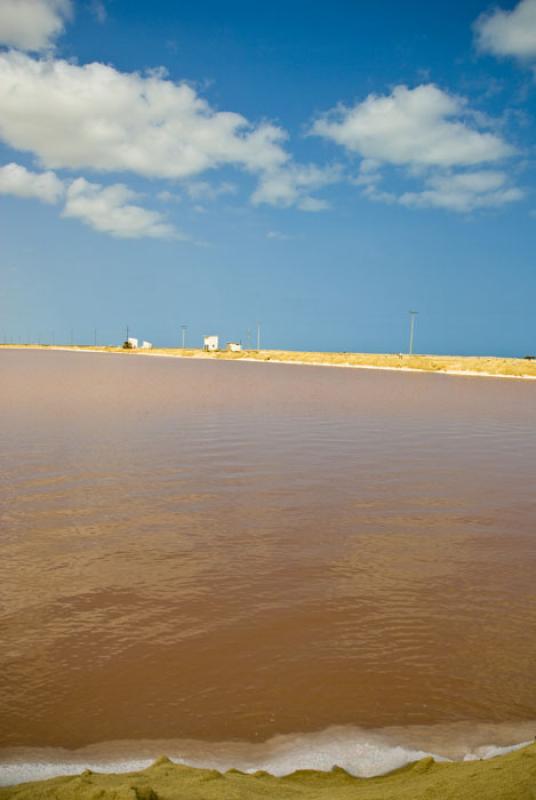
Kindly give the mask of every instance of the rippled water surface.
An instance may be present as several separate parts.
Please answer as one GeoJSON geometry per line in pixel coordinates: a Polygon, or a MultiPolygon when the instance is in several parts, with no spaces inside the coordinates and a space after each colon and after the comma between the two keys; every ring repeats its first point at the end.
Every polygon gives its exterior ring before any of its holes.
{"type": "Polygon", "coordinates": [[[313,731],[340,724],[371,727],[467,722],[507,722],[536,719],[536,384],[512,380],[115,355],[3,351],[0,355],[0,544],[0,745],[75,746],[106,740],[174,738],[263,740],[277,733],[313,731]]]}

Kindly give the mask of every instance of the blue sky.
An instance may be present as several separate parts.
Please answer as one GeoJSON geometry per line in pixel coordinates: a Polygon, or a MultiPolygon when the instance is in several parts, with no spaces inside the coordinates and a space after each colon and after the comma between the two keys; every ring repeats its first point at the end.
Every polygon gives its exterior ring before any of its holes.
{"type": "Polygon", "coordinates": [[[96,329],[99,343],[120,342],[127,322],[132,333],[162,345],[178,344],[181,324],[188,324],[188,343],[198,346],[205,332],[244,341],[260,319],[263,346],[273,348],[402,352],[407,348],[409,308],[418,309],[416,348],[419,352],[523,355],[536,352],[536,214],[534,149],[536,70],[536,0],[500,4],[398,1],[307,3],[183,2],[120,0],[1,0],[0,11],[0,333],[2,339],[92,343],[96,329]]]}

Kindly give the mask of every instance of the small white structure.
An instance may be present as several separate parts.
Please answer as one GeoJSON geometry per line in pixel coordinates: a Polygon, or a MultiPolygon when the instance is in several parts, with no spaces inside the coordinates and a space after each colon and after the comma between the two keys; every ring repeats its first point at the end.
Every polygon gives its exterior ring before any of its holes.
{"type": "Polygon", "coordinates": [[[233,352],[240,352],[242,351],[242,347],[241,343],[232,342],[228,342],[227,347],[228,351],[233,352]]]}
{"type": "Polygon", "coordinates": [[[127,341],[131,349],[137,349],[139,345],[138,339],[133,337],[128,337],[127,341]]]}
{"type": "Polygon", "coordinates": [[[142,349],[152,349],[153,346],[151,342],[147,341],[143,340],[145,341],[142,341],[141,346],[142,349]]]}
{"type": "Polygon", "coordinates": [[[213,351],[217,351],[219,348],[219,336],[215,335],[204,336],[204,350],[209,352],[213,351]]]}

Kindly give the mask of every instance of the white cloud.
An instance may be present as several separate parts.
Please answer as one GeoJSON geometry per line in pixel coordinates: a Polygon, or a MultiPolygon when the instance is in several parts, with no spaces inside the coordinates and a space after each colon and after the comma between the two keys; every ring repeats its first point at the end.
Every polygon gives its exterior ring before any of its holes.
{"type": "Polygon", "coordinates": [[[329,208],[330,206],[328,202],[324,200],[313,197],[307,196],[302,199],[298,201],[297,206],[300,210],[308,212],[317,212],[325,210],[329,208]]]}
{"type": "Polygon", "coordinates": [[[397,199],[402,205],[421,207],[437,207],[463,213],[486,207],[498,207],[522,199],[524,193],[519,188],[509,185],[508,177],[503,171],[479,171],[445,175],[437,175],[429,177],[426,182],[427,188],[420,192],[406,192],[397,199]]]}
{"type": "Polygon", "coordinates": [[[71,16],[72,8],[71,0],[0,0],[0,44],[30,51],[42,51],[51,47],[55,39],[63,32],[65,21],[71,16]]]}
{"type": "Polygon", "coordinates": [[[36,198],[47,203],[57,203],[61,198],[64,192],[64,186],[61,180],[52,172],[37,173],[28,170],[24,167],[15,163],[10,163],[0,167],[0,193],[27,198],[36,198]]]}
{"type": "Polygon", "coordinates": [[[143,208],[130,202],[138,196],[122,184],[116,184],[106,187],[88,181],[83,178],[78,178],[72,182],[68,188],[63,216],[78,218],[98,231],[122,238],[139,238],[143,237],[162,238],[184,238],[165,219],[160,213],[143,208]]]}
{"type": "Polygon", "coordinates": [[[459,212],[467,212],[479,208],[503,205],[520,199],[524,192],[509,184],[505,172],[474,168],[502,160],[515,154],[515,150],[500,136],[487,130],[489,122],[485,116],[471,110],[464,99],[447,93],[432,84],[424,84],[413,89],[400,85],[387,96],[371,95],[351,108],[340,106],[317,120],[311,132],[329,139],[343,146],[349,153],[361,156],[359,173],[350,181],[360,187],[363,195],[372,201],[416,207],[432,206],[459,212]],[[409,178],[422,182],[422,190],[400,192],[399,181],[409,178]],[[382,186],[386,175],[396,179],[395,189],[382,186]]]}
{"type": "Polygon", "coordinates": [[[495,133],[479,130],[469,124],[466,104],[463,99],[445,92],[432,84],[424,84],[412,89],[400,84],[387,96],[370,95],[362,102],[350,108],[342,106],[330,112],[315,122],[311,133],[330,139],[350,151],[377,162],[408,166],[432,166],[451,167],[457,165],[466,166],[495,161],[512,154],[513,149],[495,133]]]}
{"type": "Polygon", "coordinates": [[[380,189],[377,183],[370,183],[372,184],[366,185],[362,193],[366,197],[371,200],[387,204],[392,204],[398,202],[398,196],[393,192],[391,192],[380,189]]]}
{"type": "Polygon", "coordinates": [[[287,136],[284,130],[267,122],[253,125],[239,113],[215,110],[189,85],[170,81],[162,69],[152,70],[144,74],[124,73],[104,64],[94,63],[82,66],[59,59],[38,59],[13,51],[0,53],[0,139],[13,148],[32,153],[45,168],[132,173],[146,177],[184,181],[184,191],[195,201],[213,201],[220,195],[236,193],[235,185],[228,182],[214,184],[193,178],[211,169],[231,165],[258,176],[259,183],[251,201],[287,207],[294,205],[306,211],[316,211],[327,206],[323,201],[311,197],[309,193],[339,179],[337,168],[294,164],[284,146],[287,136]]]}
{"type": "Polygon", "coordinates": [[[47,203],[54,204],[65,198],[65,205],[61,216],[78,218],[98,231],[122,238],[139,238],[144,237],[186,239],[159,213],[131,203],[138,195],[122,184],[116,184],[106,187],[90,182],[83,178],[78,178],[70,182],[63,182],[52,172],[37,173],[13,162],[0,167],[0,193],[26,198],[35,198],[47,203]]]}
{"type": "Polygon", "coordinates": [[[524,59],[536,59],[536,0],[521,0],[513,10],[507,11],[497,9],[490,13],[482,15],[474,24],[478,48],[482,51],[498,56],[509,56],[524,59]]]}
{"type": "Polygon", "coordinates": [[[173,193],[167,190],[164,190],[157,193],[157,199],[162,202],[169,203],[178,203],[182,202],[183,198],[180,194],[173,193]]]}
{"type": "Polygon", "coordinates": [[[26,198],[35,198],[47,203],[54,204],[65,198],[65,205],[61,216],[78,218],[98,231],[122,238],[139,238],[144,237],[186,239],[159,213],[131,203],[138,196],[122,184],[116,184],[106,187],[88,181],[81,177],[69,182],[63,182],[52,172],[36,173],[14,162],[0,167],[0,193],[26,198]]]}
{"type": "Polygon", "coordinates": [[[211,184],[205,181],[191,181],[186,184],[184,188],[188,196],[193,200],[199,200],[212,201],[216,200],[219,196],[236,194],[237,188],[235,184],[228,182],[223,182],[219,184],[211,184]]]}
{"type": "Polygon", "coordinates": [[[34,153],[47,168],[89,168],[102,171],[126,171],[145,176],[176,179],[188,178],[208,169],[228,164],[234,164],[254,173],[281,168],[289,157],[281,145],[285,137],[283,130],[265,122],[254,128],[240,113],[214,111],[189,85],[175,83],[154,72],[143,76],[136,73],[123,73],[110,66],[96,63],[80,66],[61,60],[39,60],[11,51],[0,55],[0,138],[12,147],[34,153]]]}
{"type": "Polygon", "coordinates": [[[312,164],[303,166],[293,164],[264,173],[257,188],[252,197],[253,204],[259,204],[264,203],[276,206],[287,207],[296,205],[303,211],[317,211],[327,207],[326,203],[310,196],[309,192],[316,190],[340,180],[341,172],[339,166],[333,166],[322,168],[312,164]]]}

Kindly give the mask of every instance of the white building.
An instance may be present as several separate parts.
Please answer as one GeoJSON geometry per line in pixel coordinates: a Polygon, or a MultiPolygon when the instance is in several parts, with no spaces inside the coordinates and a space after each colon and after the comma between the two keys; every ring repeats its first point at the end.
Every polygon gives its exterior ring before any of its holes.
{"type": "Polygon", "coordinates": [[[233,352],[241,352],[242,350],[242,346],[240,343],[232,342],[228,342],[227,347],[228,351],[233,352]]]}
{"type": "Polygon", "coordinates": [[[153,346],[152,343],[144,340],[143,342],[142,340],[141,347],[143,349],[152,349],[153,346]]]}
{"type": "Polygon", "coordinates": [[[131,349],[137,349],[139,345],[138,339],[133,337],[128,337],[127,341],[131,349]]]}
{"type": "Polygon", "coordinates": [[[219,336],[215,335],[204,336],[204,351],[217,351],[219,348],[219,336]]]}

